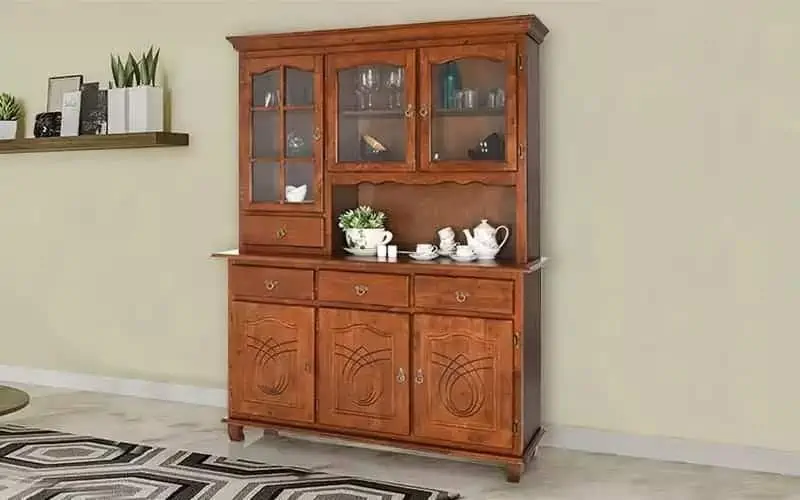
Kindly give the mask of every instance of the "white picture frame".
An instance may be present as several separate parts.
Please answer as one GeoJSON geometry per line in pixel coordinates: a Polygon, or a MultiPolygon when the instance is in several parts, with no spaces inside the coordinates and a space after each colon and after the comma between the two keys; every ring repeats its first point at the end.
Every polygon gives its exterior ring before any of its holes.
{"type": "Polygon", "coordinates": [[[63,95],[68,92],[80,91],[83,84],[83,75],[66,75],[62,76],[49,77],[48,82],[47,112],[60,112],[62,109],[63,95]]]}

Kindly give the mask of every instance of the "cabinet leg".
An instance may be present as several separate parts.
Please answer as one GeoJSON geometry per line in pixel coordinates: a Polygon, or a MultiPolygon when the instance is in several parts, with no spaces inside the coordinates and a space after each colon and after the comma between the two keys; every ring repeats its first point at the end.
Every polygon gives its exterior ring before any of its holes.
{"type": "Polygon", "coordinates": [[[235,424],[230,424],[230,422],[227,426],[228,435],[230,440],[238,442],[244,440],[244,426],[235,424]]]}
{"type": "Polygon", "coordinates": [[[512,483],[519,483],[523,474],[525,469],[525,465],[521,463],[508,463],[505,468],[506,474],[506,478],[507,482],[512,483]]]}

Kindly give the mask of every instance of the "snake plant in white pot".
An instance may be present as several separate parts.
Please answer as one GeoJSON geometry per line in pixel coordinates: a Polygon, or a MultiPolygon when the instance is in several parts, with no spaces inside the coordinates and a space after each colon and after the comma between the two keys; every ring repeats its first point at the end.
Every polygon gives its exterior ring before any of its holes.
{"type": "Polygon", "coordinates": [[[137,63],[132,54],[129,53],[127,59],[124,64],[120,56],[111,55],[111,70],[113,81],[109,83],[109,87],[107,95],[107,128],[108,134],[128,133],[128,102],[130,87],[132,87],[134,82],[134,74],[137,63]]]}
{"type": "Polygon", "coordinates": [[[152,45],[148,51],[144,53],[134,69],[134,79],[137,84],[129,89],[128,98],[128,132],[155,132],[164,130],[164,95],[163,88],[156,86],[156,74],[158,67],[160,48],[154,52],[152,45]]]}
{"type": "Polygon", "coordinates": [[[22,117],[23,113],[22,105],[12,96],[3,92],[0,96],[0,140],[9,140],[17,138],[18,122],[22,117]]]}

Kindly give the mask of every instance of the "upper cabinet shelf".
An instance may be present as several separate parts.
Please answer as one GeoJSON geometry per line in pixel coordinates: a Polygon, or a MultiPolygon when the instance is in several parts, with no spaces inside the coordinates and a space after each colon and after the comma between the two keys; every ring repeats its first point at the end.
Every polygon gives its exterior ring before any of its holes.
{"type": "Polygon", "coordinates": [[[159,132],[149,132],[147,133],[113,134],[107,135],[90,135],[62,137],[29,138],[0,141],[0,154],[92,150],[130,149],[137,148],[166,147],[189,146],[189,135],[185,133],[159,132]]]}

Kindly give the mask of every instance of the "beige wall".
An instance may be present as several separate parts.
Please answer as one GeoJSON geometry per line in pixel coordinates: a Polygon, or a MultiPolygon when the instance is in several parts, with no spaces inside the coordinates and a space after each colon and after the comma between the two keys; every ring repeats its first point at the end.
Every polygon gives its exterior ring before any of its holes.
{"type": "Polygon", "coordinates": [[[159,44],[172,93],[173,129],[192,133],[191,148],[157,151],[110,151],[0,156],[0,333],[0,363],[220,387],[225,383],[225,276],[223,263],[209,259],[210,252],[236,245],[236,56],[224,38],[228,34],[537,12],[552,31],[543,49],[546,252],[553,259],[546,273],[545,405],[548,422],[800,451],[800,399],[797,395],[800,299],[798,169],[800,33],[795,27],[800,5],[793,0],[615,1],[493,2],[456,0],[361,1],[225,2],[62,2],[5,2],[0,40],[0,89],[22,96],[28,108],[28,136],[34,114],[44,108],[48,75],[82,73],[90,80],[109,80],[108,53],[159,44]]]}

